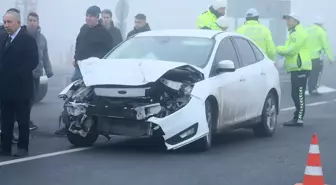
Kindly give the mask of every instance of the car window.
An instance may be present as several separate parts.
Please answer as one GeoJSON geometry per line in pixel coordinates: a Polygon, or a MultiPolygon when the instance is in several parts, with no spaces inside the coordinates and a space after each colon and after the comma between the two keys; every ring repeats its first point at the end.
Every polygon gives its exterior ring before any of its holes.
{"type": "Polygon", "coordinates": [[[254,43],[250,42],[249,42],[255,54],[257,61],[260,61],[264,59],[264,55],[260,50],[254,43]]]}
{"type": "Polygon", "coordinates": [[[232,43],[231,39],[227,38],[223,39],[225,40],[222,40],[218,47],[215,57],[214,65],[221,61],[226,60],[230,60],[234,62],[236,68],[239,68],[239,62],[237,54],[235,49],[232,43]]]}
{"type": "Polygon", "coordinates": [[[182,62],[194,65],[203,68],[207,65],[210,56],[212,52],[215,41],[209,38],[188,37],[176,36],[149,36],[147,37],[137,37],[131,38],[120,45],[105,57],[107,59],[146,59],[167,61],[178,62],[182,62]]]}
{"type": "Polygon", "coordinates": [[[243,38],[238,37],[234,37],[234,42],[236,45],[237,50],[238,50],[242,65],[245,66],[247,66],[253,64],[257,62],[256,57],[252,48],[248,41],[249,40],[247,40],[243,38]]]}

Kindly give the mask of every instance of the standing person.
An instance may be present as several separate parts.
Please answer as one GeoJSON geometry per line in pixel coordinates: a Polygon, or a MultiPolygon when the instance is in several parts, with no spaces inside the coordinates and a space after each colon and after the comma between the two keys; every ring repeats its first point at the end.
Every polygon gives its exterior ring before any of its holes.
{"type": "Polygon", "coordinates": [[[31,101],[33,94],[33,76],[32,72],[37,66],[39,62],[38,53],[38,49],[36,41],[25,30],[21,28],[21,24],[20,22],[21,18],[19,13],[13,11],[9,11],[4,15],[3,20],[5,29],[8,35],[2,45],[0,55],[1,60],[0,67],[0,98],[2,105],[1,126],[2,124],[1,145],[1,149],[0,153],[3,155],[11,155],[13,131],[15,117],[18,122],[19,130],[19,134],[18,151],[13,155],[20,157],[28,155],[29,139],[29,128],[31,105],[31,101]]]}
{"type": "Polygon", "coordinates": [[[237,32],[248,37],[254,41],[267,55],[271,60],[275,60],[276,52],[276,48],[274,43],[272,37],[271,31],[265,26],[259,23],[259,14],[257,10],[253,8],[247,10],[246,15],[246,22],[241,26],[237,29],[237,32]]]}
{"type": "Polygon", "coordinates": [[[113,47],[114,47],[120,43],[121,43],[123,39],[122,40],[122,35],[120,29],[116,28],[112,19],[112,11],[108,9],[104,9],[102,12],[102,24],[104,25],[111,35],[113,39],[113,47]]]}
{"type": "Polygon", "coordinates": [[[334,58],[332,50],[328,40],[327,34],[324,28],[323,27],[323,21],[321,17],[317,16],[314,21],[314,24],[310,26],[307,28],[308,38],[308,45],[310,52],[310,53],[312,60],[312,70],[308,79],[308,92],[312,95],[319,95],[318,89],[319,85],[319,82],[322,74],[323,66],[323,58],[325,53],[330,61],[330,65],[334,63],[334,58]]]}
{"type": "MultiPolygon", "coordinates": [[[[6,38],[8,37],[8,34],[5,29],[4,25],[1,25],[0,28],[0,53],[2,50],[1,51],[2,43],[4,43],[6,38]]],[[[11,8],[6,11],[7,12],[12,11],[18,13],[20,16],[20,10],[19,10],[15,8],[11,8]]],[[[13,143],[18,143],[18,138],[17,134],[14,133],[13,136],[13,143]]],[[[21,29],[24,31],[26,31],[26,26],[22,26],[21,29]]],[[[0,125],[0,135],[1,133],[1,123],[0,125]]],[[[1,62],[1,56],[0,58],[0,64],[1,62]]],[[[1,107],[1,103],[0,101],[0,105],[1,107]]],[[[0,112],[0,116],[1,118],[1,114],[0,112]]]]}
{"type": "Polygon", "coordinates": [[[197,20],[197,28],[200,29],[204,27],[211,27],[212,24],[215,23],[218,18],[225,15],[225,13],[227,5],[227,0],[215,0],[215,1],[209,8],[209,9],[200,15],[197,20]]]}
{"type": "Polygon", "coordinates": [[[81,28],[76,40],[75,53],[74,60],[73,64],[75,68],[74,74],[71,81],[75,81],[81,78],[81,74],[77,62],[83,60],[93,57],[103,58],[113,47],[113,39],[110,34],[106,29],[99,21],[99,16],[101,12],[100,8],[97,6],[92,6],[87,9],[86,14],[86,23],[81,28]]]}
{"type": "Polygon", "coordinates": [[[136,34],[143,32],[150,31],[151,29],[148,23],[147,24],[146,16],[143,14],[137,14],[135,17],[135,22],[134,29],[128,33],[127,38],[128,38],[136,34]]]}
{"type": "MultiPolygon", "coordinates": [[[[99,23],[99,16],[101,12],[100,8],[97,6],[90,6],[86,12],[86,23],[81,28],[76,40],[75,53],[73,64],[75,69],[73,76],[71,80],[73,82],[82,78],[82,76],[78,65],[78,61],[84,60],[92,57],[103,58],[113,47],[113,38],[107,30],[103,25],[99,23]]],[[[66,135],[67,131],[68,123],[65,123],[65,127],[55,132],[56,135],[60,135],[62,136],[66,135]]],[[[66,111],[63,111],[62,114],[66,113],[66,111]]]]}
{"type": "Polygon", "coordinates": [[[228,18],[224,17],[226,16],[221,16],[221,17],[217,19],[214,23],[210,25],[210,27],[205,26],[200,29],[204,29],[217,30],[223,31],[227,31],[227,30],[229,26],[229,22],[228,18]]]}
{"type": "Polygon", "coordinates": [[[291,85],[292,90],[291,94],[296,108],[293,119],[289,121],[284,123],[284,126],[303,126],[303,120],[305,112],[305,94],[307,79],[312,68],[312,64],[308,47],[308,35],[306,31],[300,23],[300,19],[295,13],[283,16],[283,17],[287,22],[289,32],[289,36],[284,46],[278,46],[276,49],[278,54],[285,57],[285,65],[287,72],[291,72],[291,85]]]}
{"type": "MultiPolygon", "coordinates": [[[[33,90],[34,95],[32,99],[32,106],[34,103],[35,97],[37,94],[39,90],[40,82],[40,77],[43,76],[43,67],[45,71],[48,78],[52,78],[53,74],[51,63],[49,57],[48,50],[47,41],[45,37],[41,32],[41,29],[39,25],[39,17],[37,13],[33,12],[32,12],[28,14],[27,19],[27,30],[30,35],[36,40],[38,46],[39,56],[39,63],[38,65],[33,72],[33,76],[34,78],[33,82],[34,86],[34,92],[33,90]]],[[[38,128],[31,120],[30,123],[30,130],[33,130],[38,128]]]]}

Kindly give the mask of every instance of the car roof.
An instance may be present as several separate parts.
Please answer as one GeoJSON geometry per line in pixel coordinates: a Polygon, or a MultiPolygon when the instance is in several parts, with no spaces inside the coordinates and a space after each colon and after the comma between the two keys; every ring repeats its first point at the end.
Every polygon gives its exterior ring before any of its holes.
{"type": "Polygon", "coordinates": [[[135,36],[135,37],[139,37],[158,36],[178,36],[191,37],[208,38],[212,38],[217,34],[222,32],[220,31],[213,30],[197,29],[166,29],[162,30],[154,30],[140,33],[135,36]]]}

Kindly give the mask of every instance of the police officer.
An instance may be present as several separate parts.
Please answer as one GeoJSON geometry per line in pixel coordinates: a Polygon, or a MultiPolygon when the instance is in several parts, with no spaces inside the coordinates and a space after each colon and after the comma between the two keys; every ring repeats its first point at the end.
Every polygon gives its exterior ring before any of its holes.
{"type": "Polygon", "coordinates": [[[197,22],[197,28],[200,29],[204,27],[211,27],[213,23],[215,23],[218,18],[225,15],[225,13],[227,5],[227,0],[215,0],[215,1],[209,8],[209,10],[203,13],[198,17],[197,22]]]}
{"type": "Polygon", "coordinates": [[[307,28],[308,38],[308,46],[309,48],[312,61],[312,70],[308,79],[308,92],[312,95],[317,95],[320,93],[317,91],[319,84],[319,80],[320,80],[323,68],[323,61],[324,53],[326,54],[331,64],[334,62],[334,57],[330,45],[328,41],[327,34],[323,27],[323,21],[321,17],[317,16],[314,21],[314,24],[310,26],[307,28]]]}
{"type": "Polygon", "coordinates": [[[275,45],[272,38],[272,35],[269,29],[265,26],[259,23],[259,15],[256,9],[252,8],[246,11],[246,21],[242,26],[237,29],[237,32],[248,37],[254,41],[267,55],[271,60],[274,60],[276,55],[276,50],[275,45]]]}
{"type": "Polygon", "coordinates": [[[303,126],[303,119],[305,111],[305,92],[306,88],[307,78],[312,68],[312,65],[309,51],[307,42],[308,38],[308,35],[306,31],[300,23],[300,20],[296,14],[292,13],[291,14],[283,16],[283,19],[287,20],[287,24],[289,33],[289,36],[284,46],[277,46],[276,50],[278,54],[285,57],[285,65],[287,72],[291,73],[292,98],[294,102],[296,110],[294,113],[293,119],[289,121],[284,123],[284,126],[303,126]]]}
{"type": "Polygon", "coordinates": [[[221,16],[221,17],[217,19],[214,23],[210,25],[210,27],[205,26],[200,29],[205,29],[216,30],[225,31],[227,30],[229,26],[229,22],[228,18],[227,18],[223,16],[221,16]]]}

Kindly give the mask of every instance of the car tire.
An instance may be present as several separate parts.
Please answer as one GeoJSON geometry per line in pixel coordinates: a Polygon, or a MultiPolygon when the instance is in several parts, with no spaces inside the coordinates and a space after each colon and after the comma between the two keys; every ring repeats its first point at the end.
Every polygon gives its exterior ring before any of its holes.
{"type": "Polygon", "coordinates": [[[253,129],[255,136],[260,137],[272,137],[275,132],[277,125],[277,119],[278,109],[276,96],[272,93],[269,93],[265,100],[262,112],[262,121],[256,125],[253,129]]]}
{"type": "Polygon", "coordinates": [[[38,93],[37,94],[34,101],[36,103],[38,103],[42,101],[46,95],[48,91],[48,84],[40,84],[38,93]]]}
{"type": "Polygon", "coordinates": [[[67,137],[69,142],[76,147],[87,147],[92,145],[97,141],[99,134],[95,133],[91,133],[89,132],[86,137],[83,137],[77,134],[71,133],[73,132],[68,131],[67,133],[67,137]]]}
{"type": "Polygon", "coordinates": [[[198,152],[202,152],[206,151],[210,149],[212,145],[213,132],[214,118],[214,108],[209,100],[206,100],[205,105],[205,110],[207,122],[209,130],[209,133],[205,136],[201,138],[193,143],[193,149],[197,151],[198,152]]]}

